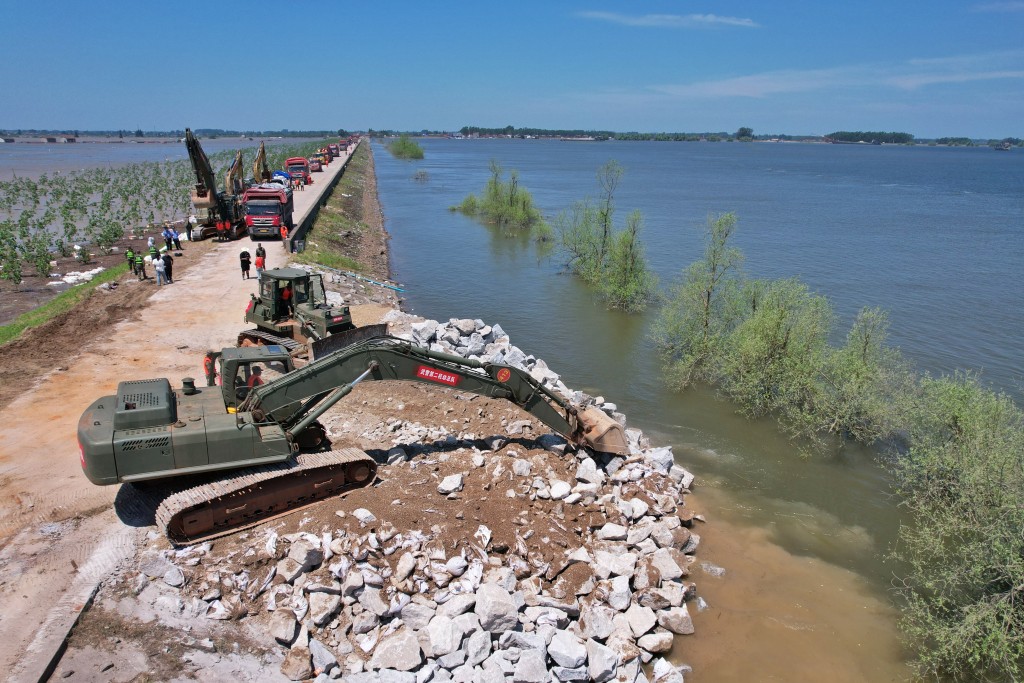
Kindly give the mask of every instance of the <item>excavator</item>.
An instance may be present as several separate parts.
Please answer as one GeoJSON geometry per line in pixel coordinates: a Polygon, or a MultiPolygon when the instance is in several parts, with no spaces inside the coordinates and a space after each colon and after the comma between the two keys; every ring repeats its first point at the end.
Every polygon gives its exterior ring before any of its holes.
{"type": "Polygon", "coordinates": [[[261,141],[256,157],[253,164],[253,179],[255,184],[270,182],[272,178],[272,174],[268,164],[264,141],[261,141]]]}
{"type": "Polygon", "coordinates": [[[217,363],[221,386],[198,388],[192,378],[185,378],[177,392],[166,378],[119,382],[116,395],[100,397],[84,412],[77,427],[82,467],[87,478],[96,485],[150,482],[164,482],[167,494],[156,509],[156,520],[174,545],[185,545],[225,535],[373,482],[378,463],[365,452],[352,448],[333,449],[319,418],[353,391],[360,382],[377,380],[414,381],[510,401],[564,437],[575,447],[628,456],[628,445],[622,427],[595,406],[578,405],[564,399],[515,366],[469,359],[424,348],[399,338],[385,335],[359,341],[296,369],[288,349],[275,345],[223,349],[217,363]]]}
{"type": "Polygon", "coordinates": [[[242,196],[244,189],[244,182],[242,176],[242,151],[237,152],[234,162],[225,176],[225,191],[218,191],[212,167],[198,140],[190,129],[186,129],[185,141],[192,167],[197,181],[190,195],[191,201],[197,212],[198,223],[193,231],[193,239],[203,239],[218,232],[217,223],[228,223],[227,233],[233,239],[246,234],[242,196]]]}

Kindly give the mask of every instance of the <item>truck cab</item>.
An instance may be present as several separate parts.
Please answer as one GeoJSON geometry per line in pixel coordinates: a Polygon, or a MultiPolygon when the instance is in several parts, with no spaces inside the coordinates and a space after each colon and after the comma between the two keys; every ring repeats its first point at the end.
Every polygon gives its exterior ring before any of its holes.
{"type": "Polygon", "coordinates": [[[304,157],[295,157],[286,159],[285,168],[294,182],[296,181],[303,185],[308,185],[313,182],[310,172],[308,160],[304,157]]]}
{"type": "Polygon", "coordinates": [[[245,225],[251,237],[279,237],[281,226],[286,226],[290,231],[294,226],[293,216],[294,202],[291,188],[281,183],[263,183],[259,185],[248,188],[243,195],[243,201],[245,216],[245,225]]]}

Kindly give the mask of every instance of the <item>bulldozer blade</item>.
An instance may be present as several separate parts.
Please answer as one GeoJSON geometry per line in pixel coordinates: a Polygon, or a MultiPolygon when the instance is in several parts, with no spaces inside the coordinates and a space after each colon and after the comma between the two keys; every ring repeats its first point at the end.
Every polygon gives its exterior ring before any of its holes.
{"type": "Polygon", "coordinates": [[[319,359],[334,352],[345,348],[355,343],[371,338],[387,334],[388,327],[386,323],[360,327],[335,333],[323,339],[311,342],[313,360],[319,359]]]}
{"type": "Polygon", "coordinates": [[[629,447],[622,426],[612,418],[596,407],[590,406],[576,413],[583,443],[595,451],[625,456],[629,456],[629,447]]]}

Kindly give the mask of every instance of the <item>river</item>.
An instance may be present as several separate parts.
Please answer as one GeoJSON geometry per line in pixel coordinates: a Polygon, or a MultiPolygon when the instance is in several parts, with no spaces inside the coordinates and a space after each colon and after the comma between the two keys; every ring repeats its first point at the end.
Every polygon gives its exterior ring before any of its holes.
{"type": "Polygon", "coordinates": [[[642,210],[648,257],[665,287],[702,252],[702,231],[708,216],[732,210],[739,218],[735,243],[746,255],[745,271],[758,278],[798,277],[830,300],[839,319],[837,342],[861,306],[879,306],[890,312],[891,340],[922,371],[938,374],[967,369],[979,372],[983,381],[1021,400],[1024,384],[1018,361],[1024,350],[1024,248],[1024,164],[1021,155],[987,149],[793,144],[594,142],[423,139],[424,160],[402,162],[375,143],[378,186],[391,243],[392,274],[407,287],[405,308],[431,319],[474,317],[501,324],[519,347],[546,360],[569,385],[612,400],[657,444],[672,444],[677,460],[699,475],[693,505],[706,516],[699,559],[726,568],[721,579],[696,570],[692,575],[710,608],[694,616],[698,634],[678,641],[675,658],[695,668],[688,681],[817,680],[903,680],[909,678],[889,591],[895,569],[882,561],[901,520],[885,476],[867,451],[850,447],[804,460],[771,421],[748,421],[703,389],[680,395],[666,390],[648,335],[654,312],[633,316],[607,311],[593,293],[563,272],[557,259],[541,258],[526,240],[506,237],[448,208],[484,188],[491,159],[519,173],[520,181],[549,219],[582,197],[598,195],[595,170],[611,158],[626,169],[614,199],[620,221],[632,209],[642,210]]]}

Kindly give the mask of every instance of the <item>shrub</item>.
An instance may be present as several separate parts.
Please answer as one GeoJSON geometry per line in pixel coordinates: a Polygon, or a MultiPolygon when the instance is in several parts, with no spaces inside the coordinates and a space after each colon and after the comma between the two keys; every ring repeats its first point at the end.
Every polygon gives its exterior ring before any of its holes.
{"type": "Polygon", "coordinates": [[[914,396],[909,429],[912,446],[907,454],[891,463],[903,505],[910,513],[914,523],[902,526],[892,556],[907,568],[896,588],[905,601],[901,625],[918,653],[917,665],[921,675],[1020,680],[1024,673],[1024,474],[1024,415],[1007,396],[984,389],[972,376],[960,375],[950,378],[923,378],[914,396]]]}
{"type": "Polygon", "coordinates": [[[407,135],[403,134],[396,140],[387,145],[388,149],[396,158],[407,159],[424,159],[424,152],[421,146],[407,135]]]}

